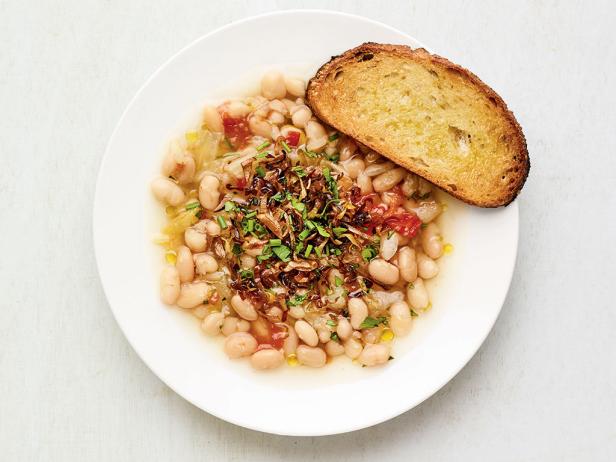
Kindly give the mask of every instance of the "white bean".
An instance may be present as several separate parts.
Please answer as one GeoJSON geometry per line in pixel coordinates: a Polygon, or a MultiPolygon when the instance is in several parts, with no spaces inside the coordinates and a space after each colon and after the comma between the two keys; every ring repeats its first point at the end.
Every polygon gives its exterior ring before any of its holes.
{"type": "Polygon", "coordinates": [[[356,359],[361,354],[362,350],[362,344],[356,338],[352,337],[344,342],[344,347],[345,353],[348,357],[352,359],[356,359]]]}
{"type": "Polygon", "coordinates": [[[293,327],[289,326],[287,331],[288,335],[285,339],[283,343],[283,349],[285,356],[289,357],[288,356],[295,353],[298,346],[299,342],[298,336],[293,327]]]}
{"type": "Polygon", "coordinates": [[[219,236],[221,233],[221,228],[219,224],[212,220],[204,220],[206,233],[211,236],[219,236]]]}
{"type": "Polygon", "coordinates": [[[205,317],[201,325],[202,330],[208,335],[212,336],[216,336],[220,333],[221,329],[226,321],[224,314],[221,312],[213,312],[205,317]]]}
{"type": "Polygon", "coordinates": [[[256,258],[247,254],[242,254],[240,257],[240,266],[243,268],[250,269],[255,267],[256,265],[256,258]]]}
{"type": "Polygon", "coordinates": [[[285,84],[284,77],[281,72],[275,71],[270,71],[265,73],[261,81],[261,92],[264,97],[268,99],[280,99],[285,97],[287,90],[285,84]]]}
{"type": "Polygon", "coordinates": [[[165,266],[162,271],[160,277],[160,289],[161,299],[165,304],[172,305],[176,302],[180,294],[180,280],[177,268],[173,266],[165,266]]]}
{"type": "Polygon", "coordinates": [[[432,259],[428,256],[421,252],[417,252],[417,267],[419,276],[423,279],[430,279],[434,277],[438,274],[439,270],[438,264],[432,259]]]}
{"type": "Polygon", "coordinates": [[[373,187],[376,192],[382,192],[387,191],[394,187],[403,179],[407,172],[404,168],[395,168],[379,175],[372,180],[373,187]]]}
{"type": "Polygon", "coordinates": [[[367,166],[365,170],[366,175],[373,177],[380,175],[388,171],[392,168],[394,164],[389,161],[384,161],[386,162],[372,164],[367,166]]]}
{"type": "Polygon", "coordinates": [[[226,106],[226,111],[229,116],[235,118],[240,118],[245,116],[250,113],[251,109],[248,105],[240,101],[230,101],[226,106]]]}
{"type": "MultiPolygon", "coordinates": [[[[269,109],[273,111],[276,111],[286,116],[289,112],[289,110],[284,102],[280,100],[276,99],[271,101],[270,101],[268,105],[269,109]]],[[[295,104],[293,103],[291,102],[291,104],[295,104]]]]}
{"type": "Polygon", "coordinates": [[[412,325],[412,318],[410,313],[410,309],[407,303],[402,301],[393,304],[389,309],[390,316],[389,325],[396,336],[405,336],[410,332],[412,325]]]}
{"type": "Polygon", "coordinates": [[[353,330],[351,323],[344,317],[339,317],[338,322],[336,329],[338,336],[341,340],[346,340],[351,337],[353,330]]]}
{"type": "Polygon", "coordinates": [[[319,343],[319,339],[318,335],[313,327],[307,322],[303,320],[298,320],[295,324],[294,328],[297,334],[302,341],[308,345],[314,347],[319,343]]]}
{"type": "Polygon", "coordinates": [[[257,311],[250,301],[244,300],[236,293],[231,299],[231,304],[233,308],[237,313],[241,317],[249,321],[255,321],[258,317],[257,311]]]}
{"type": "Polygon", "coordinates": [[[327,356],[324,351],[320,348],[316,347],[312,347],[304,345],[301,345],[297,347],[296,353],[299,363],[307,366],[316,368],[324,366],[326,362],[327,356]]]}
{"type": "Polygon", "coordinates": [[[220,185],[220,181],[217,177],[210,175],[205,175],[201,180],[199,186],[199,200],[203,207],[209,210],[214,210],[218,206],[220,199],[220,193],[219,189],[220,185]]]}
{"type": "Polygon", "coordinates": [[[305,311],[303,307],[298,305],[299,306],[294,306],[289,308],[289,315],[294,318],[297,319],[303,319],[305,316],[305,311]]]}
{"type": "Polygon", "coordinates": [[[427,201],[423,201],[420,203],[415,202],[417,201],[411,199],[411,200],[404,201],[403,206],[407,211],[415,213],[418,217],[423,223],[428,223],[432,221],[438,217],[442,211],[442,206],[437,202],[433,200],[427,201]]]}
{"type": "Polygon", "coordinates": [[[322,327],[317,329],[317,334],[320,342],[325,344],[329,341],[331,337],[331,333],[329,329],[322,327]]]}
{"type": "Polygon", "coordinates": [[[417,277],[417,270],[416,253],[414,249],[410,247],[406,246],[400,249],[398,253],[398,266],[402,279],[407,282],[413,282],[417,277]]]}
{"type": "Polygon", "coordinates": [[[223,322],[220,330],[224,336],[228,336],[236,332],[237,332],[238,329],[237,329],[239,318],[233,316],[229,316],[229,317],[224,318],[224,322],[223,322]]]}
{"type": "Polygon", "coordinates": [[[177,206],[185,201],[185,194],[179,186],[169,179],[165,178],[158,178],[152,181],[151,186],[152,191],[155,197],[159,200],[173,206],[177,206]]]}
{"type": "Polygon", "coordinates": [[[368,308],[366,304],[362,299],[358,298],[351,298],[348,302],[348,309],[350,316],[350,321],[351,325],[354,329],[358,329],[362,323],[368,315],[368,308]]]}
{"type": "Polygon", "coordinates": [[[256,339],[251,334],[244,332],[236,332],[227,337],[224,346],[224,350],[228,357],[233,359],[252,355],[256,351],[258,344],[256,339]]]}
{"type": "Polygon", "coordinates": [[[339,142],[338,146],[340,154],[340,160],[343,161],[350,159],[354,155],[357,150],[357,145],[351,138],[345,137],[339,142]]]}
{"type": "Polygon", "coordinates": [[[373,366],[383,364],[389,360],[390,352],[389,346],[386,344],[367,344],[364,348],[358,358],[359,363],[365,366],[373,366]]]}
{"type": "Polygon", "coordinates": [[[253,368],[259,370],[267,370],[274,369],[278,367],[284,362],[284,358],[283,354],[278,350],[269,348],[267,349],[259,350],[252,354],[250,361],[253,368]]]}
{"type": "Polygon", "coordinates": [[[221,115],[215,107],[208,106],[204,108],[203,117],[204,123],[208,129],[214,132],[223,132],[224,130],[221,115]]]}
{"type": "Polygon", "coordinates": [[[362,159],[358,157],[354,157],[346,161],[340,162],[347,173],[352,179],[356,179],[363,171],[365,167],[365,163],[362,159]]]}
{"type": "Polygon", "coordinates": [[[331,340],[326,343],[325,344],[325,350],[328,356],[332,357],[341,355],[345,353],[345,350],[343,345],[336,341],[332,340],[331,340]]]}
{"type": "Polygon", "coordinates": [[[193,226],[185,230],[184,236],[184,240],[187,246],[194,252],[202,252],[206,249],[207,245],[207,236],[205,231],[193,226]]]}
{"type": "Polygon", "coordinates": [[[199,281],[200,282],[186,283],[181,285],[179,297],[176,302],[179,307],[184,308],[193,308],[205,302],[209,299],[210,291],[210,287],[207,283],[199,281]]]}
{"type": "Polygon", "coordinates": [[[307,144],[306,146],[308,150],[312,150],[314,151],[319,150],[327,144],[328,140],[327,134],[323,126],[319,122],[311,120],[306,123],[305,128],[306,135],[307,139],[307,144]]]}
{"type": "Polygon", "coordinates": [[[358,176],[356,180],[357,184],[359,187],[363,195],[369,194],[373,192],[373,187],[371,178],[363,172],[358,175],[358,176]]]}
{"type": "Polygon", "coordinates": [[[398,282],[399,278],[399,269],[394,265],[380,258],[377,258],[372,260],[369,264],[368,269],[370,276],[378,282],[382,284],[388,285],[392,285],[398,282]]]}
{"type": "Polygon", "coordinates": [[[398,237],[395,232],[391,232],[382,236],[380,240],[380,254],[383,259],[388,261],[394,256],[398,249],[398,237]]]}
{"type": "Polygon", "coordinates": [[[290,95],[298,97],[304,97],[305,93],[305,81],[301,79],[297,78],[285,78],[285,82],[286,90],[290,95]]]}
{"type": "Polygon", "coordinates": [[[276,125],[280,125],[284,123],[285,122],[285,118],[283,114],[277,111],[271,111],[268,117],[268,121],[272,124],[276,125]]]}
{"type": "Polygon", "coordinates": [[[211,255],[207,253],[200,253],[193,256],[197,274],[201,275],[205,275],[209,273],[215,273],[218,269],[218,264],[215,258],[211,255]]]}
{"type": "Polygon", "coordinates": [[[418,183],[418,178],[415,174],[408,172],[405,177],[401,187],[403,193],[405,197],[409,198],[416,192],[418,183]]]}
{"type": "Polygon", "coordinates": [[[198,305],[197,307],[193,308],[192,312],[196,317],[200,319],[204,319],[209,313],[209,311],[206,305],[198,305]]]}
{"type": "Polygon", "coordinates": [[[178,271],[181,282],[191,282],[194,278],[195,269],[191,251],[188,247],[184,246],[179,246],[177,253],[176,267],[178,271]]]}
{"type": "Polygon", "coordinates": [[[272,127],[270,123],[262,118],[254,115],[249,118],[249,127],[253,134],[266,138],[272,138],[272,127]]]}
{"type": "Polygon", "coordinates": [[[418,277],[414,282],[409,284],[407,290],[407,299],[412,308],[419,310],[425,309],[429,304],[429,297],[427,289],[422,279],[418,277]]]}
{"type": "Polygon", "coordinates": [[[427,227],[423,231],[421,235],[421,241],[422,247],[424,251],[430,258],[435,259],[440,258],[443,253],[443,246],[442,241],[438,227],[435,223],[429,223],[427,227]]]}
{"type": "Polygon", "coordinates": [[[247,332],[249,331],[251,326],[249,322],[243,319],[239,319],[237,323],[237,331],[240,332],[247,332]]]}
{"type": "Polygon", "coordinates": [[[309,122],[312,116],[312,112],[308,106],[301,104],[303,105],[294,106],[291,110],[291,116],[292,122],[295,127],[301,128],[305,128],[307,123],[309,122]]]}

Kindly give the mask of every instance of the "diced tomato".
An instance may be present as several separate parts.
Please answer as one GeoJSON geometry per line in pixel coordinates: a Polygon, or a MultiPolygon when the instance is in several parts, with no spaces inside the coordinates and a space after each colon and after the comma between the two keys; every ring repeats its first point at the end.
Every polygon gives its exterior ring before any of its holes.
{"type": "Polygon", "coordinates": [[[244,190],[245,189],[247,185],[247,181],[246,178],[243,177],[238,179],[235,182],[235,187],[240,190],[244,190]]]}
{"type": "Polygon", "coordinates": [[[270,347],[277,349],[282,348],[286,335],[286,331],[282,328],[268,321],[264,318],[260,318],[252,324],[250,332],[256,339],[259,345],[259,349],[264,349],[270,347]]]}
{"type": "Polygon", "coordinates": [[[415,237],[420,230],[422,222],[414,213],[402,212],[393,215],[385,219],[384,224],[388,226],[402,235],[411,238],[415,237]]]}
{"type": "Polygon", "coordinates": [[[385,199],[386,203],[375,204],[378,200],[378,195],[373,193],[363,196],[359,203],[364,203],[364,209],[369,212],[371,219],[367,226],[367,230],[368,234],[373,234],[376,228],[381,225],[392,229],[407,237],[411,238],[415,236],[421,227],[421,222],[415,214],[406,212],[401,207],[404,201],[404,197],[400,187],[397,186],[390,191],[382,193],[385,199]]]}
{"type": "Polygon", "coordinates": [[[227,138],[232,145],[234,149],[239,149],[245,146],[247,141],[252,135],[248,122],[247,117],[231,117],[225,112],[221,112],[225,137],[227,138]]]}
{"type": "Polygon", "coordinates": [[[289,146],[296,147],[298,146],[300,138],[300,132],[296,131],[290,131],[286,137],[285,139],[289,146]]]}

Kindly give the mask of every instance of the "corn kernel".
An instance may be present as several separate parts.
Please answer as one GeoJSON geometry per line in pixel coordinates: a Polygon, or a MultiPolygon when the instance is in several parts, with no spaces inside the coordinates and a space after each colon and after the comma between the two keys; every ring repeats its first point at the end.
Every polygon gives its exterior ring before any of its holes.
{"type": "Polygon", "coordinates": [[[189,131],[191,132],[186,132],[185,135],[186,141],[191,142],[196,142],[198,139],[198,133],[195,131],[189,131]]]}
{"type": "Polygon", "coordinates": [[[452,244],[450,243],[448,243],[444,245],[443,250],[444,254],[446,254],[447,255],[452,253],[454,248],[452,244]]]}
{"type": "Polygon", "coordinates": [[[395,336],[392,330],[390,329],[384,329],[384,330],[380,338],[380,341],[383,342],[388,342],[394,339],[395,336]]]}
{"type": "Polygon", "coordinates": [[[292,367],[294,367],[299,365],[299,361],[297,359],[295,354],[290,354],[287,358],[287,364],[292,367]]]}
{"type": "Polygon", "coordinates": [[[165,258],[167,262],[168,263],[173,265],[176,263],[177,259],[177,255],[175,251],[167,251],[165,254],[165,258]]]}

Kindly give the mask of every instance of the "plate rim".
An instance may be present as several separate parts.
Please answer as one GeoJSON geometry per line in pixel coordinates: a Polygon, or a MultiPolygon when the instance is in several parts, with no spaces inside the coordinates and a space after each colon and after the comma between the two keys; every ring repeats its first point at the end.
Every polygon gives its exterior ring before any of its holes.
{"type": "Polygon", "coordinates": [[[336,431],[318,432],[282,432],[263,428],[235,416],[223,416],[218,412],[209,409],[201,403],[197,404],[197,400],[180,393],[160,371],[157,367],[150,362],[127,333],[119,318],[116,308],[110,303],[107,284],[103,277],[99,253],[103,251],[99,249],[101,237],[97,233],[100,210],[101,183],[109,157],[109,152],[126,117],[148,85],[179,56],[202,41],[224,30],[235,27],[244,23],[268,17],[296,14],[323,14],[367,22],[404,36],[430,51],[429,47],[405,32],[384,23],[360,15],[327,9],[305,9],[300,8],[272,11],[245,17],[220,26],[196,38],[173,54],[161,64],[155,70],[143,83],[130,99],[112,131],[99,164],[94,196],[91,222],[92,228],[92,239],[97,272],[105,298],[115,321],[128,343],[140,359],[156,377],[183,399],[199,409],[226,422],[252,430],[266,433],[289,436],[323,436],[347,433],[371,427],[390,420],[407,412],[430,398],[439,391],[461,371],[477,353],[493,329],[509,293],[519,254],[519,208],[517,199],[506,207],[513,210],[515,242],[513,242],[513,260],[507,275],[507,283],[492,319],[489,320],[489,327],[482,336],[478,336],[467,358],[460,362],[442,382],[439,386],[404,405],[397,411],[356,424],[350,421],[347,426],[336,431]]]}

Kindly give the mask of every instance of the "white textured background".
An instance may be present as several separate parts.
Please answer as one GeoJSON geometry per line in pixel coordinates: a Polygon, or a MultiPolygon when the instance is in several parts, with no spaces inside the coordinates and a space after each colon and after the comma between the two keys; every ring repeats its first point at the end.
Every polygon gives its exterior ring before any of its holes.
{"type": "MultiPolygon", "coordinates": [[[[304,460],[365,461],[384,460],[616,461],[616,216],[616,9],[610,1],[489,1],[238,1],[66,1],[0,0],[0,413],[0,460],[5,461],[168,460],[297,461],[304,460]],[[521,237],[517,268],[505,307],[491,335],[469,365],[433,398],[390,422],[351,434],[320,438],[276,437],[239,428],[203,413],[170,391],[144,365],[128,345],[111,316],[96,274],[91,237],[91,211],[96,174],[107,141],[126,104],[148,76],[173,53],[213,28],[247,16],[282,8],[332,8],[380,20],[411,34],[441,54],[470,68],[503,95],[525,129],[532,163],[531,174],[520,199],[521,237]]],[[[378,406],[377,395],[374,401],[357,405],[378,406]]]]}

